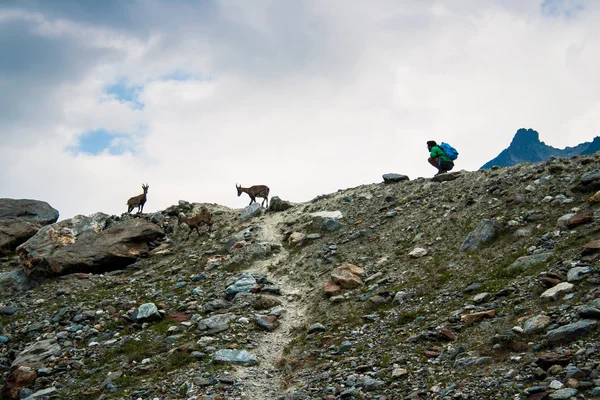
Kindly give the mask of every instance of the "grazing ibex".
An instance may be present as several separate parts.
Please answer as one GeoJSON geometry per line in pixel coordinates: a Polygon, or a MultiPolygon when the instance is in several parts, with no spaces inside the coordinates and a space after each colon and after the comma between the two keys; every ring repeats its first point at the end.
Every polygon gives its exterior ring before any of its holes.
{"type": "Polygon", "coordinates": [[[266,200],[268,206],[268,197],[270,190],[268,186],[262,185],[257,185],[246,188],[241,187],[241,185],[236,184],[237,192],[239,197],[243,192],[248,194],[251,199],[250,204],[256,201],[256,197],[264,198],[261,204],[261,208],[266,200]]]}
{"type": "Polygon", "coordinates": [[[144,184],[142,184],[143,193],[137,196],[135,196],[131,198],[127,201],[128,209],[127,213],[131,213],[132,210],[136,207],[138,207],[138,213],[141,213],[143,211],[143,207],[147,199],[147,194],[149,186],[150,185],[144,184]]]}
{"type": "Polygon", "coordinates": [[[200,213],[193,217],[188,218],[181,214],[178,215],[178,224],[184,223],[188,225],[189,229],[187,238],[189,239],[191,233],[195,228],[200,238],[199,226],[202,224],[208,224],[208,233],[212,232],[212,224],[213,226],[212,217],[212,213],[203,207],[200,213]]]}

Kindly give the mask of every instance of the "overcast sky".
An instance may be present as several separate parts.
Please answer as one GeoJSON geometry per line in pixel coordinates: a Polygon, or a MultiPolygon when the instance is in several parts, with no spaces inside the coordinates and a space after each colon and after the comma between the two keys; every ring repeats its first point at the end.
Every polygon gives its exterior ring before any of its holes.
{"type": "Polygon", "coordinates": [[[41,199],[60,211],[61,219],[100,211],[114,215],[126,211],[126,199],[140,193],[142,182],[150,185],[145,212],[159,211],[181,200],[215,203],[237,208],[249,204],[248,196],[237,197],[235,185],[267,184],[273,195],[298,203],[340,189],[382,181],[383,173],[396,172],[415,178],[436,173],[427,163],[426,140],[448,141],[461,152],[455,169],[475,170],[506,148],[519,127],[538,129],[544,143],[560,148],[591,140],[600,133],[600,0],[314,0],[132,1],[2,0],[0,8],[0,197],[41,199]]]}

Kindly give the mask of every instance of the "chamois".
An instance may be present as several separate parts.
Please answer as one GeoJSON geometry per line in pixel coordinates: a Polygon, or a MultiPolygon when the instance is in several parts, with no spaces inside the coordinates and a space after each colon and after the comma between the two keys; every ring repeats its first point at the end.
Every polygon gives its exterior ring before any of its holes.
{"type": "Polygon", "coordinates": [[[143,207],[146,202],[147,198],[147,194],[149,186],[148,184],[142,184],[143,193],[137,196],[135,196],[131,198],[127,201],[128,209],[127,213],[131,213],[132,210],[136,207],[138,207],[138,213],[141,213],[143,211],[143,207]]]}
{"type": "Polygon", "coordinates": [[[200,238],[199,226],[202,224],[208,224],[208,233],[212,232],[212,224],[213,226],[212,217],[212,213],[203,207],[198,215],[188,218],[181,214],[178,215],[178,224],[184,223],[188,225],[189,229],[187,238],[189,239],[191,233],[195,228],[200,238]]]}
{"type": "Polygon", "coordinates": [[[261,208],[266,200],[268,208],[268,197],[270,189],[264,185],[255,185],[248,188],[244,188],[240,185],[236,184],[237,194],[238,192],[238,198],[244,192],[248,194],[251,200],[249,204],[251,204],[256,201],[256,197],[264,198],[261,204],[261,208]]]}

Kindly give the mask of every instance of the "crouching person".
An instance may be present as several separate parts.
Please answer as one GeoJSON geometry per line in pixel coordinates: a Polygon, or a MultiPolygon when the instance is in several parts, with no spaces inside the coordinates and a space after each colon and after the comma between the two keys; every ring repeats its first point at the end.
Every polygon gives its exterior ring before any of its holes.
{"type": "Polygon", "coordinates": [[[439,171],[435,174],[436,176],[449,171],[453,169],[454,163],[438,145],[435,141],[431,140],[427,142],[427,146],[430,153],[430,156],[427,161],[439,171]]]}

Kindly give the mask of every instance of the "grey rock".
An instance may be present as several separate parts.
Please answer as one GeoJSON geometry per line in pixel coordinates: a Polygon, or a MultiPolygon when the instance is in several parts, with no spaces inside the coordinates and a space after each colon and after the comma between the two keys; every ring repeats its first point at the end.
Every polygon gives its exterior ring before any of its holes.
{"type": "Polygon", "coordinates": [[[44,225],[55,223],[58,219],[59,215],[58,211],[50,206],[47,202],[37,200],[23,199],[16,199],[0,198],[0,220],[13,217],[29,221],[34,221],[44,225]]]}
{"type": "Polygon", "coordinates": [[[218,329],[229,326],[227,325],[237,317],[231,313],[227,313],[225,314],[218,314],[202,320],[198,322],[197,329],[200,330],[207,330],[218,329]]]}
{"type": "Polygon", "coordinates": [[[577,389],[567,388],[562,388],[564,389],[560,389],[553,393],[549,395],[549,398],[555,400],[567,400],[577,395],[578,392],[577,389]]]}
{"type": "Polygon", "coordinates": [[[493,240],[497,235],[501,228],[501,224],[494,220],[483,220],[475,230],[468,234],[460,249],[463,251],[470,250],[477,250],[481,244],[489,242],[493,240]]]}
{"type": "Polygon", "coordinates": [[[443,182],[452,181],[456,179],[460,176],[460,172],[448,172],[450,173],[445,173],[437,175],[436,175],[430,179],[434,182],[443,182]]]}
{"type": "Polygon", "coordinates": [[[230,305],[231,304],[227,301],[222,299],[218,299],[211,301],[204,304],[204,311],[207,313],[211,313],[218,310],[223,309],[227,309],[230,305]]]}
{"type": "Polygon", "coordinates": [[[409,177],[408,176],[394,173],[387,173],[382,176],[384,181],[384,183],[394,183],[404,181],[408,181],[409,177]]]}
{"type": "Polygon", "coordinates": [[[226,292],[227,298],[231,299],[238,293],[249,293],[252,289],[257,283],[255,279],[252,275],[248,273],[244,273],[238,278],[234,284],[227,287],[226,292]]]}
{"type": "Polygon", "coordinates": [[[580,281],[580,280],[584,279],[584,275],[589,273],[592,270],[588,267],[574,267],[569,270],[567,274],[567,281],[570,282],[580,281]]]}
{"type": "Polygon", "coordinates": [[[329,218],[324,218],[320,228],[321,233],[322,232],[331,232],[336,231],[344,227],[345,225],[335,219],[329,218]]]}
{"type": "Polygon", "coordinates": [[[242,221],[246,221],[252,218],[262,214],[262,210],[263,210],[261,205],[257,203],[252,203],[251,205],[247,206],[243,209],[241,213],[241,217],[242,221]]]}
{"type": "Polygon", "coordinates": [[[584,318],[595,319],[600,319],[600,309],[595,307],[587,306],[589,305],[585,305],[580,307],[577,311],[580,316],[580,317],[584,318]]]}
{"type": "Polygon", "coordinates": [[[27,276],[25,272],[22,268],[17,268],[7,272],[0,273],[0,297],[8,297],[12,296],[17,293],[28,290],[34,286],[34,284],[27,276]]]}
{"type": "Polygon", "coordinates": [[[527,319],[524,323],[523,330],[525,334],[529,334],[543,331],[547,327],[548,327],[551,321],[550,317],[546,315],[538,315],[527,319]]]}
{"type": "Polygon", "coordinates": [[[576,340],[596,330],[597,326],[597,321],[593,320],[584,320],[569,324],[547,332],[546,338],[550,344],[565,344],[576,340]]]}
{"type": "Polygon", "coordinates": [[[157,306],[153,303],[147,303],[142,305],[132,313],[132,318],[134,322],[141,323],[146,322],[161,321],[162,317],[158,310],[157,306]]]}
{"type": "Polygon", "coordinates": [[[25,400],[31,400],[40,399],[53,398],[58,395],[58,390],[54,387],[50,387],[38,391],[25,398],[25,400]]]}
{"type": "Polygon", "coordinates": [[[19,312],[19,308],[12,306],[6,306],[1,308],[0,309],[0,316],[9,316],[14,315],[18,310],[19,312]]]}
{"type": "Polygon", "coordinates": [[[489,365],[492,361],[492,357],[465,357],[456,360],[454,364],[454,368],[470,368],[476,366],[485,365],[489,365]]]}
{"type": "Polygon", "coordinates": [[[523,256],[516,259],[507,269],[512,270],[519,268],[524,268],[526,269],[536,264],[541,263],[545,263],[549,258],[553,256],[554,253],[548,252],[541,253],[535,254],[528,256],[523,256]]]}
{"type": "Polygon", "coordinates": [[[213,356],[214,361],[217,362],[228,363],[232,364],[249,366],[258,364],[256,356],[244,350],[237,350],[223,349],[215,352],[213,356]]]}
{"type": "Polygon", "coordinates": [[[26,366],[37,365],[52,356],[59,354],[61,350],[61,346],[56,341],[51,339],[38,341],[27,347],[17,355],[12,364],[13,367],[18,366],[26,366]]]}
{"type": "Polygon", "coordinates": [[[311,334],[317,332],[323,332],[327,329],[323,325],[319,323],[314,323],[308,330],[308,334],[311,334]]]}
{"type": "Polygon", "coordinates": [[[393,300],[392,303],[394,305],[401,305],[412,297],[412,295],[408,292],[402,291],[398,291],[395,295],[393,300]]]}

